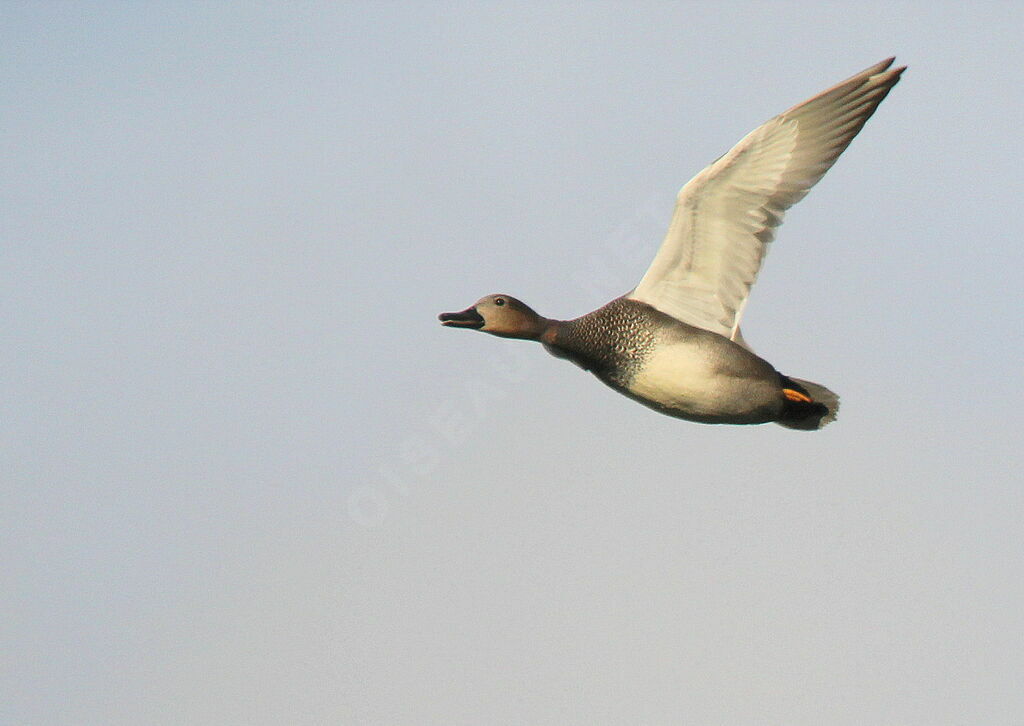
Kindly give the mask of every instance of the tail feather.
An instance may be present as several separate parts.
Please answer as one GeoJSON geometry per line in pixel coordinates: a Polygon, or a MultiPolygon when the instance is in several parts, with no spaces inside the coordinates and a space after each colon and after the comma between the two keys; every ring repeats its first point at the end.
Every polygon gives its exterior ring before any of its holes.
{"type": "Polygon", "coordinates": [[[787,401],[787,406],[782,419],[775,422],[785,427],[800,430],[816,430],[821,428],[835,420],[839,409],[839,396],[822,385],[801,379],[788,377],[784,377],[784,385],[795,389],[812,398],[810,403],[787,401]]]}

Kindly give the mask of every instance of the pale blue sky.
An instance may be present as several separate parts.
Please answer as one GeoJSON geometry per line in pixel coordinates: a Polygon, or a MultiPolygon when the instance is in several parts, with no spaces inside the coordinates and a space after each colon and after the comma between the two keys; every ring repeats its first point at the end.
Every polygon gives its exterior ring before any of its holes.
{"type": "Polygon", "coordinates": [[[1024,708],[1024,495],[1021,482],[1022,248],[1014,219],[1021,191],[1024,14],[1016,4],[832,3],[355,4],[7,3],[0,8],[0,267],[4,385],[0,411],[0,722],[15,724],[742,724],[922,726],[1019,724],[1024,708]],[[655,253],[679,186],[766,118],[893,53],[911,69],[824,181],[788,215],[756,287],[743,326],[753,347],[787,373],[823,382],[844,397],[840,421],[815,435],[764,427],[706,427],[655,415],[531,344],[440,328],[434,317],[492,292],[512,293],[551,317],[575,317],[632,288],[655,253]]]}

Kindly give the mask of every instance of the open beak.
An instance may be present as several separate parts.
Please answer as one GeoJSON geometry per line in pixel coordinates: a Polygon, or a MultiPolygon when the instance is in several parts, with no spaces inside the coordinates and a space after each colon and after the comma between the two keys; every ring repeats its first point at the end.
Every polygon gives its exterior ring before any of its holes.
{"type": "Polygon", "coordinates": [[[482,328],[484,324],[484,320],[473,306],[463,311],[454,313],[443,313],[438,316],[443,326],[477,329],[482,328]]]}

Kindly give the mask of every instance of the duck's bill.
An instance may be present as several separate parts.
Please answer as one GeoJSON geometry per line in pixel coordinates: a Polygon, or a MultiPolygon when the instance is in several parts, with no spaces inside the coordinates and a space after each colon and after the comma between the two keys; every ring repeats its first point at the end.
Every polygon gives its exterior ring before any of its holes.
{"type": "Polygon", "coordinates": [[[484,318],[472,307],[464,311],[451,313],[442,313],[438,317],[442,324],[446,326],[476,329],[483,327],[484,323],[484,318]]]}

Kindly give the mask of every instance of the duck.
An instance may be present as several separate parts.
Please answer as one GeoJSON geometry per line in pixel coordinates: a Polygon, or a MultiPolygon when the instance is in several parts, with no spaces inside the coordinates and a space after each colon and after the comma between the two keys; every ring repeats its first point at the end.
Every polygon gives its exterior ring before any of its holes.
{"type": "Polygon", "coordinates": [[[635,288],[594,311],[572,320],[544,318],[523,302],[507,294],[488,294],[463,311],[441,313],[438,317],[443,326],[476,330],[500,337],[540,342],[549,353],[577,364],[612,389],[660,413],[701,424],[776,424],[794,430],[817,431],[836,419],[840,397],[821,384],[783,374],[752,350],[741,335],[740,320],[763,260],[787,209],[804,197],[836,161],[899,80],[906,66],[892,68],[895,58],[885,59],[763,123],[685,184],[679,192],[667,232],[648,270],[635,288]]]}

